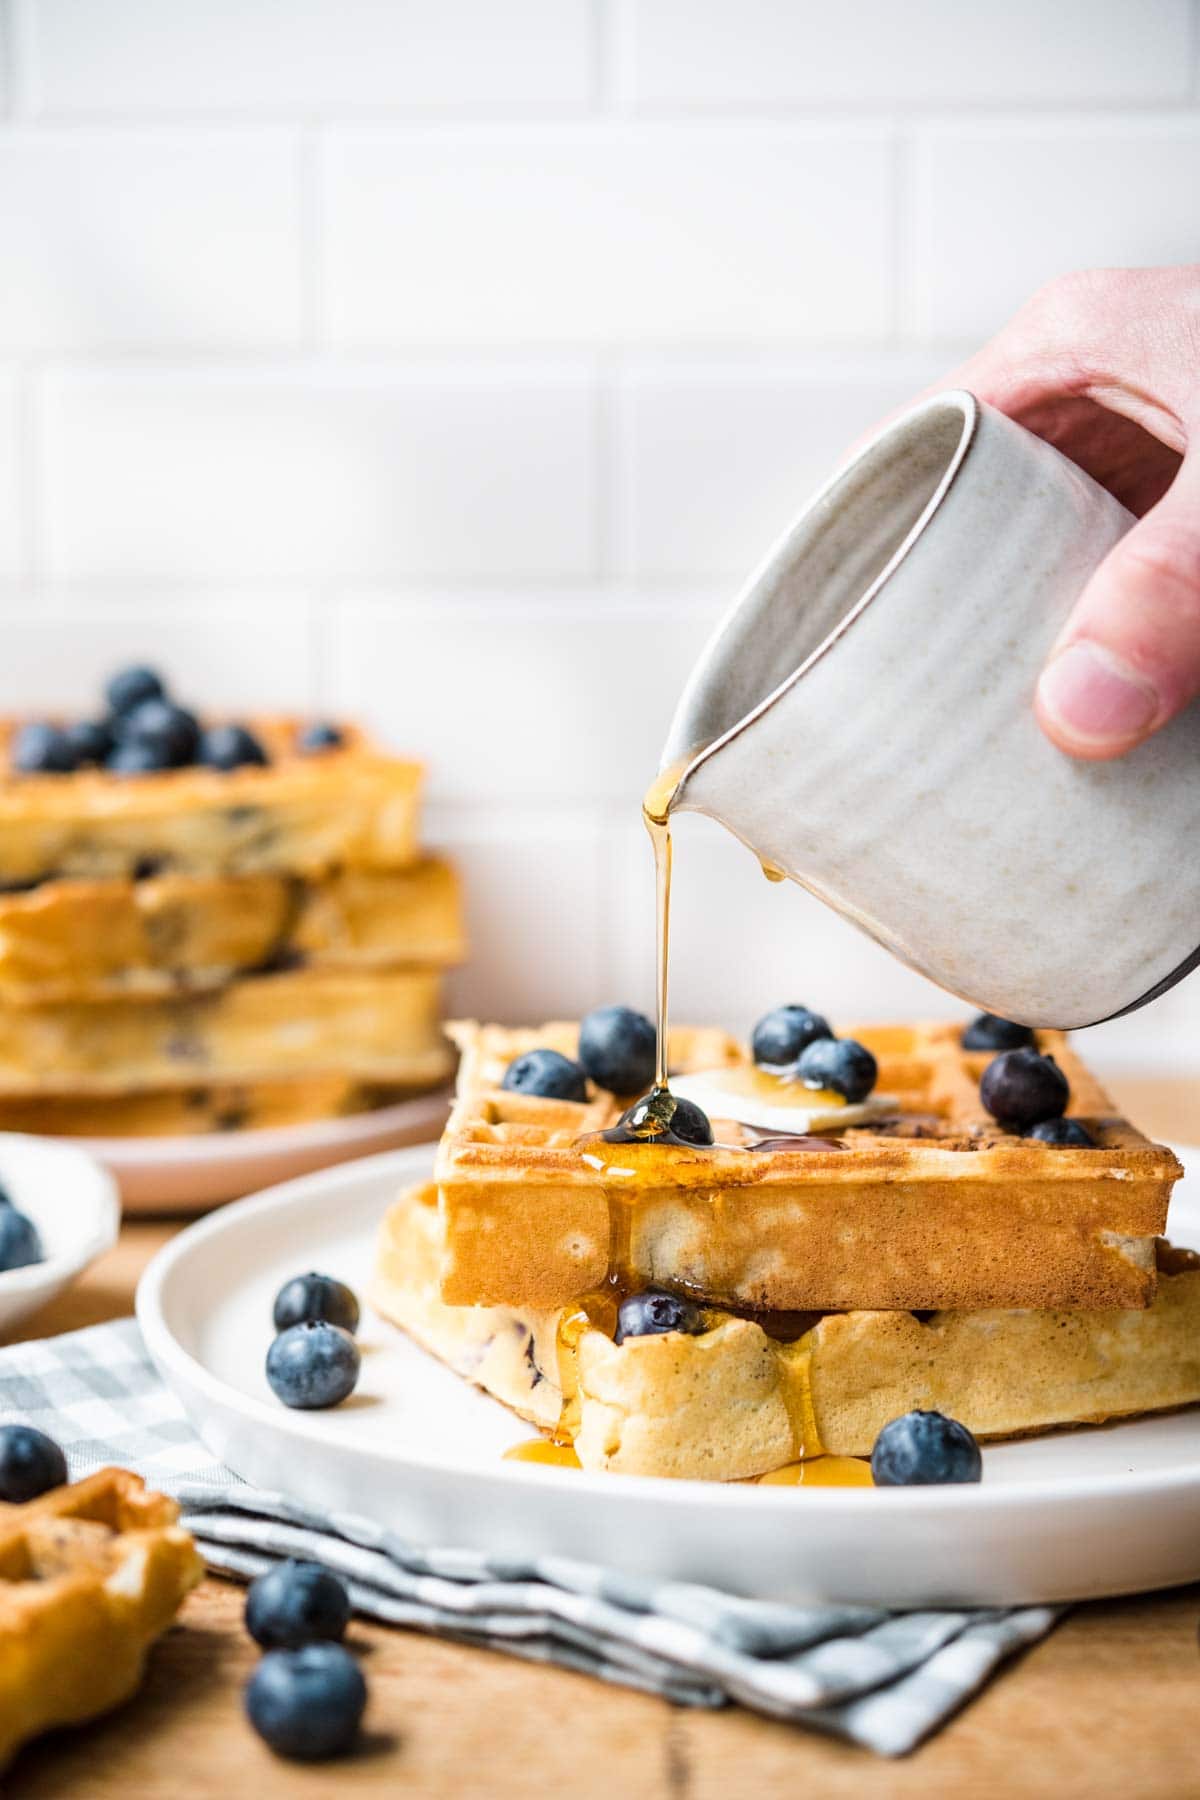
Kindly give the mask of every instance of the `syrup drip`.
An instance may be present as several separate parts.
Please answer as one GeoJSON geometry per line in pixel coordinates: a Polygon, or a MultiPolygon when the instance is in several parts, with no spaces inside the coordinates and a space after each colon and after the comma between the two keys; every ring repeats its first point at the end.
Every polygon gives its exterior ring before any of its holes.
{"type": "Polygon", "coordinates": [[[756,1485],[781,1485],[841,1487],[870,1487],[874,1486],[869,1462],[864,1459],[831,1455],[823,1455],[787,1465],[757,1478],[756,1485]]]}
{"type": "Polygon", "coordinates": [[[503,1453],[503,1460],[508,1460],[577,1469],[581,1466],[573,1448],[568,1444],[562,1444],[539,1437],[516,1444],[503,1453]]]}

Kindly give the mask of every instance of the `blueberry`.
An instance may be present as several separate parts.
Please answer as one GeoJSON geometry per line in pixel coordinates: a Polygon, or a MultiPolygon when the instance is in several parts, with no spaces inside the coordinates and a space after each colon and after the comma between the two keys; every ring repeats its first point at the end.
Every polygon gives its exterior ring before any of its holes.
{"type": "Polygon", "coordinates": [[[1092,1134],[1080,1121],[1063,1117],[1055,1117],[1035,1123],[1024,1135],[1029,1138],[1051,1144],[1075,1147],[1096,1147],[1096,1140],[1092,1134]]]}
{"type": "Polygon", "coordinates": [[[968,1051],[1001,1051],[1034,1045],[1034,1034],[1030,1028],[988,1013],[980,1013],[964,1029],[961,1038],[961,1046],[968,1051]]]}
{"type": "Polygon", "coordinates": [[[276,1331],[281,1332],[306,1321],[323,1320],[353,1334],[357,1331],[360,1315],[358,1299],[347,1285],[330,1276],[313,1271],[292,1278],[281,1287],[274,1301],[273,1320],[276,1331]]]}
{"type": "Polygon", "coordinates": [[[164,699],[150,699],[120,717],[118,724],[118,735],[122,744],[140,744],[154,750],[162,760],[160,766],[182,767],[194,762],[199,744],[200,730],[195,716],[186,709],[164,699]]]}
{"type": "Polygon", "coordinates": [[[626,1339],[675,1332],[694,1336],[702,1334],[706,1328],[700,1309],[688,1301],[666,1292],[648,1290],[628,1297],[620,1303],[614,1337],[616,1344],[622,1344],[626,1339]]]}
{"type": "Polygon", "coordinates": [[[103,764],[113,748],[113,732],[107,720],[83,720],[72,723],[64,731],[76,760],[77,766],[103,764]]]}
{"type": "Polygon", "coordinates": [[[831,1028],[823,1017],[800,1005],[785,1005],[776,1008],[760,1019],[754,1028],[751,1044],[754,1061],[759,1065],[778,1066],[794,1064],[812,1041],[832,1038],[831,1028]]]}
{"type": "Polygon", "coordinates": [[[646,1016],[626,1006],[612,1005],[592,1010],[581,1022],[579,1040],[579,1061],[587,1074],[598,1086],[617,1094],[636,1094],[649,1087],[654,1078],[656,1057],[656,1034],[654,1026],[646,1016]]]}
{"type": "Polygon", "coordinates": [[[106,771],[121,775],[133,775],[163,771],[173,766],[161,751],[147,744],[130,742],[117,744],[105,761],[106,771]]]}
{"type": "Polygon", "coordinates": [[[263,1657],[247,1684],[244,1695],[245,1710],[252,1726],[277,1755],[305,1761],[322,1760],[348,1751],[356,1737],[367,1700],[366,1684],[354,1657],[341,1644],[319,1643],[292,1650],[272,1650],[263,1657]]]}
{"type": "Polygon", "coordinates": [[[826,1089],[840,1094],[848,1103],[859,1103],[869,1095],[875,1084],[878,1072],[876,1059],[866,1047],[852,1039],[816,1038],[802,1051],[796,1066],[796,1077],[807,1086],[817,1089],[826,1089]]]}
{"type": "Polygon", "coordinates": [[[34,1427],[15,1423],[0,1426],[0,1502],[19,1503],[34,1499],[50,1489],[63,1484],[68,1478],[66,1461],[59,1444],[34,1427]]]}
{"type": "Polygon", "coordinates": [[[248,765],[267,766],[268,758],[259,740],[245,727],[235,724],[213,726],[203,731],[200,738],[197,759],[203,765],[225,771],[248,765]]]}
{"type": "Polygon", "coordinates": [[[143,665],[130,665],[114,673],[105,685],[105,698],[113,714],[120,717],[147,701],[165,699],[166,691],[163,680],[153,668],[143,665]]]}
{"type": "Polygon", "coordinates": [[[1010,1131],[1023,1132],[1032,1126],[1064,1114],[1069,1097],[1069,1084],[1052,1057],[1040,1054],[1036,1049],[1026,1047],[1000,1053],[985,1069],[980,1084],[980,1093],[984,1106],[1000,1124],[1010,1131]]]}
{"type": "Polygon", "coordinates": [[[930,1485],[979,1482],[983,1463],[975,1437],[964,1425],[936,1411],[915,1410],[889,1422],[878,1434],[871,1456],[871,1473],[876,1486],[930,1485]]]}
{"type": "Polygon", "coordinates": [[[47,722],[31,722],[20,727],[13,741],[11,755],[12,765],[18,772],[30,774],[39,773],[65,774],[73,772],[77,766],[77,758],[67,732],[47,722]]]}
{"type": "Polygon", "coordinates": [[[307,1410],[328,1408],[344,1401],[355,1388],[362,1359],[352,1336],[347,1332],[325,1321],[307,1321],[287,1328],[274,1339],[266,1358],[266,1375],[273,1392],[288,1407],[307,1410]]]}
{"type": "Polygon", "coordinates": [[[250,1635],[265,1649],[294,1649],[313,1642],[341,1640],[352,1610],[346,1586],[336,1574],[319,1564],[289,1559],[268,1570],[250,1585],[245,1606],[245,1624],[250,1635]]]}
{"type": "Polygon", "coordinates": [[[521,1093],[577,1102],[585,1102],[587,1098],[586,1076],[580,1064],[552,1049],[536,1048],[513,1060],[506,1070],[501,1084],[504,1089],[521,1093]]]}
{"type": "Polygon", "coordinates": [[[344,741],[344,733],[337,725],[327,722],[314,722],[304,728],[298,737],[298,747],[302,752],[311,753],[323,750],[341,747],[344,741]]]}
{"type": "Polygon", "coordinates": [[[690,1100],[678,1097],[663,1090],[654,1089],[634,1103],[621,1117],[616,1128],[618,1134],[623,1132],[633,1137],[641,1137],[649,1141],[665,1135],[691,1145],[710,1146],[714,1142],[711,1122],[701,1108],[690,1100]]]}
{"type": "Polygon", "coordinates": [[[44,1252],[37,1228],[27,1216],[9,1205],[0,1208],[0,1273],[38,1264],[44,1260],[44,1252]]]}

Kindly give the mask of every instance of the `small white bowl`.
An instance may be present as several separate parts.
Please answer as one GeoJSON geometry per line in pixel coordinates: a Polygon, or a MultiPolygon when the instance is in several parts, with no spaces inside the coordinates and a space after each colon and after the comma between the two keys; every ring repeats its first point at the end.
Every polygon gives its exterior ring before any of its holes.
{"type": "Polygon", "coordinates": [[[88,1265],[117,1241],[120,1213],[115,1181],[90,1157],[70,1144],[21,1134],[0,1134],[0,1182],[16,1209],[26,1214],[37,1228],[46,1257],[41,1263],[0,1273],[0,1336],[9,1336],[18,1323],[56,1296],[88,1265]]]}

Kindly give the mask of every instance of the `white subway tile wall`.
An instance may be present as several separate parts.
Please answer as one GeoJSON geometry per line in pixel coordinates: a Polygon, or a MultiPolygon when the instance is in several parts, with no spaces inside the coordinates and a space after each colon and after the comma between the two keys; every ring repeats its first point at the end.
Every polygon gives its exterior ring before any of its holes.
{"type": "MultiPolygon", "coordinates": [[[[430,765],[430,830],[467,872],[476,959],[455,982],[455,1005],[514,1019],[650,997],[650,867],[636,806],[690,661],[739,581],[859,433],[954,364],[1038,283],[1072,266],[1200,259],[1200,0],[843,0],[383,0],[0,0],[0,703],[3,708],[86,704],[108,666],[134,655],[160,659],[189,697],[213,707],[294,706],[352,710],[430,765]]],[[[679,1012],[744,1024],[774,1000],[802,998],[844,1019],[954,1006],[798,890],[767,887],[747,853],[717,828],[688,819],[680,831],[675,987],[679,1012]]],[[[1108,1057],[1200,1037],[1200,1011],[1186,986],[1131,1024],[1104,1028],[1108,1057]]]]}

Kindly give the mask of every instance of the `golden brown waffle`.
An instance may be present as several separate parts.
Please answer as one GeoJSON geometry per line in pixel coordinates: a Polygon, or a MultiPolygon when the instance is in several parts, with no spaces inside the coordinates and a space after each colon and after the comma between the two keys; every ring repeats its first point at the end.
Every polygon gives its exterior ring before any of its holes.
{"type": "Polygon", "coordinates": [[[39,1135],[114,1138],[153,1136],[185,1136],[278,1128],[377,1110],[429,1090],[427,1081],[411,1085],[356,1082],[335,1075],[308,1078],[151,1090],[121,1095],[0,1097],[0,1131],[19,1131],[39,1135]]]}
{"type": "Polygon", "coordinates": [[[185,1595],[202,1579],[202,1566],[190,1536],[177,1525],[178,1507],[164,1496],[146,1491],[140,1478],[120,1469],[105,1469],[75,1484],[58,1488],[25,1505],[0,1507],[0,1765],[6,1763],[19,1745],[51,1727],[87,1721],[127,1699],[140,1683],[149,1646],[172,1622],[185,1595]]]}
{"type": "Polygon", "coordinates": [[[446,1305],[438,1290],[445,1237],[434,1186],[403,1194],[383,1219],[371,1296],[375,1308],[447,1364],[557,1440],[572,1441],[583,1467],[631,1474],[742,1480],[821,1453],[867,1457],[883,1424],[916,1407],[944,1411],[987,1440],[1200,1403],[1200,1256],[1160,1245],[1158,1292],[1150,1308],[1077,1312],[1034,1310],[941,1311],[918,1318],[908,1311],[855,1311],[818,1318],[742,1318],[711,1308],[703,1335],[665,1334],[613,1342],[611,1303],[597,1306],[595,1324],[577,1307],[544,1310],[446,1305]]]}
{"type": "Polygon", "coordinates": [[[228,772],[196,767],[126,777],[91,768],[67,775],[20,774],[10,769],[10,745],[20,720],[0,721],[0,886],[16,887],[61,878],[98,879],[170,872],[208,876],[235,873],[311,874],[336,866],[396,867],[414,861],[421,767],[378,751],[348,727],[342,747],[306,754],[297,747],[304,722],[287,716],[264,716],[247,721],[271,759],[268,767],[244,766],[228,772]]]}
{"type": "MultiPolygon", "coordinates": [[[[959,1026],[943,1023],[853,1028],[879,1059],[878,1092],[897,1096],[901,1110],[893,1121],[845,1129],[838,1148],[755,1150],[754,1131],[714,1118],[715,1148],[586,1145],[607,1167],[589,1166],[578,1141],[613,1124],[623,1103],[599,1090],[584,1105],[507,1092],[499,1084],[511,1059],[540,1044],[574,1055],[579,1028],[565,1022],[519,1031],[467,1023],[449,1027],[462,1050],[458,1097],[439,1150],[436,1171],[447,1234],[441,1296],[450,1303],[552,1307],[602,1287],[612,1278],[627,1288],[663,1285],[750,1309],[787,1310],[1142,1307],[1154,1297],[1154,1238],[1163,1232],[1170,1189],[1182,1171],[1171,1151],[1152,1144],[1123,1119],[1060,1032],[1039,1032],[1039,1045],[1056,1056],[1071,1085],[1070,1112],[1092,1128],[1099,1147],[1078,1150],[1008,1135],[981,1108],[977,1079],[990,1058],[961,1050],[959,1026]]],[[[750,1061],[746,1049],[723,1033],[682,1029],[671,1032],[670,1061],[676,1073],[750,1061]]]]}
{"type": "Polygon", "coordinates": [[[164,996],[219,987],[237,976],[275,966],[350,971],[396,966],[444,968],[463,960],[465,942],[460,891],[455,871],[444,861],[428,858],[396,870],[344,869],[309,878],[269,874],[233,876],[166,875],[147,880],[54,881],[25,892],[0,894],[0,1004],[164,996]]]}
{"type": "Polygon", "coordinates": [[[440,977],[436,971],[388,970],[359,975],[305,971],[248,977],[210,994],[161,1001],[146,999],[0,1008],[0,1098],[59,1095],[75,1099],[164,1088],[277,1080],[287,1077],[333,1075],[358,1082],[431,1088],[450,1076],[455,1058],[440,1026],[440,977]]]}

